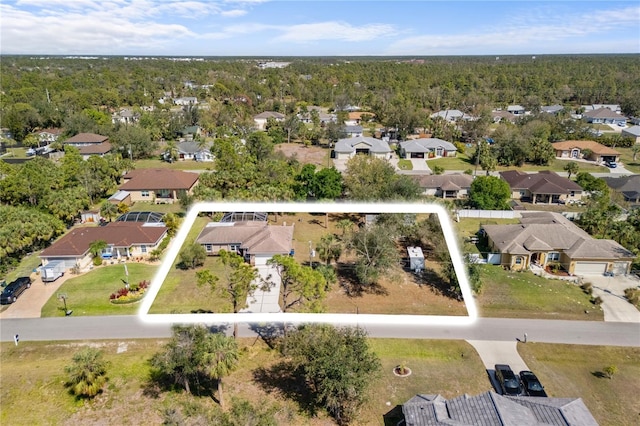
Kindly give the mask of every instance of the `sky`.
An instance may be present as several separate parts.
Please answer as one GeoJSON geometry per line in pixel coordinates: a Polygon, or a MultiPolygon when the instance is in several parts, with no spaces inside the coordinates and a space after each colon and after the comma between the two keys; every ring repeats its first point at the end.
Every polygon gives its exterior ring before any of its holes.
{"type": "Polygon", "coordinates": [[[640,53],[640,1],[530,1],[522,0],[500,1],[318,1],[216,0],[0,0],[0,54],[63,55],[188,56],[391,56],[559,54],[608,53],[640,53]]]}

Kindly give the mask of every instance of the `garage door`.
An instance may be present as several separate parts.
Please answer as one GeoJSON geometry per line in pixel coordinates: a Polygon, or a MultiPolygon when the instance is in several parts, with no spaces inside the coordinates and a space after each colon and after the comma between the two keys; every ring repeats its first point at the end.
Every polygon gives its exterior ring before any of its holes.
{"type": "Polygon", "coordinates": [[[266,265],[267,261],[272,257],[270,256],[265,256],[255,255],[254,260],[255,267],[256,266],[261,266],[266,265]]]}
{"type": "Polygon", "coordinates": [[[629,263],[630,262],[614,262],[613,271],[614,275],[622,275],[627,274],[629,263]]]}
{"type": "Polygon", "coordinates": [[[586,275],[603,274],[606,270],[607,262],[577,262],[575,267],[574,274],[579,275],[586,275]]]}

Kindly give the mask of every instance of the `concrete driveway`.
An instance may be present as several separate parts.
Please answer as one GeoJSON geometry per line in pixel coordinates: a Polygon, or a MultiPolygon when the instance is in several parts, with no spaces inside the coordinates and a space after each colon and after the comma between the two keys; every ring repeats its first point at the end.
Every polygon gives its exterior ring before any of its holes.
{"type": "Polygon", "coordinates": [[[603,301],[602,306],[605,321],[630,322],[640,323],[640,312],[632,304],[628,302],[624,295],[624,290],[628,288],[640,288],[640,280],[634,276],[621,276],[607,277],[603,275],[586,275],[582,276],[583,282],[589,282],[593,284],[593,295],[601,297],[603,301]]]}
{"type": "MultiPolygon", "coordinates": [[[[467,340],[467,342],[473,346],[479,355],[487,371],[487,375],[495,390],[500,394],[502,394],[501,386],[495,376],[495,364],[508,364],[517,376],[520,371],[530,370],[517,351],[517,341],[491,341],[467,340]]],[[[522,338],[524,340],[524,333],[522,338]]]]}
{"type": "Polygon", "coordinates": [[[67,273],[53,282],[45,284],[38,275],[29,288],[20,296],[16,302],[8,306],[5,310],[0,313],[0,319],[11,318],[40,318],[41,314],[41,310],[44,305],[57,291],[62,284],[73,275],[67,273]]]}

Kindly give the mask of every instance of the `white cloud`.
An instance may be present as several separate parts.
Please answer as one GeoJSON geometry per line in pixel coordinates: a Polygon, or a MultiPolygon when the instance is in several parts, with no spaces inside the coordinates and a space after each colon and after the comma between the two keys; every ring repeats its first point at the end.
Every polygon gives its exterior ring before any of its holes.
{"type": "Polygon", "coordinates": [[[277,27],[283,33],[277,37],[276,41],[298,42],[301,43],[312,41],[329,40],[340,40],[354,42],[367,41],[390,36],[397,33],[393,26],[388,24],[369,24],[360,26],[356,26],[343,22],[330,21],[324,22],[277,27]]]}
{"type": "Polygon", "coordinates": [[[640,7],[630,7],[615,10],[604,10],[600,12],[573,16],[558,13],[551,10],[530,11],[527,15],[515,17],[508,23],[495,24],[490,27],[462,34],[427,34],[405,38],[389,45],[384,54],[402,55],[407,54],[442,55],[496,53],[529,53],[552,52],[557,53],[568,52],[639,52],[638,41],[633,45],[617,43],[599,51],[593,43],[585,43],[584,38],[606,33],[615,29],[632,28],[637,29],[640,22],[640,7]],[[631,50],[621,50],[626,48],[631,50]]]}
{"type": "Polygon", "coordinates": [[[247,14],[247,10],[236,9],[232,9],[234,10],[222,11],[221,10],[220,15],[226,17],[236,17],[243,16],[247,14]]]}

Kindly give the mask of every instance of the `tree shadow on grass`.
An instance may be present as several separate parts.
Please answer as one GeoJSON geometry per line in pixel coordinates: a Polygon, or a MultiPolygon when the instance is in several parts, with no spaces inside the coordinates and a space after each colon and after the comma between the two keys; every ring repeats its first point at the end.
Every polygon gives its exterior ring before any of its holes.
{"type": "Polygon", "coordinates": [[[461,295],[451,287],[451,285],[445,280],[434,270],[426,267],[420,274],[415,274],[415,280],[419,287],[426,286],[432,288],[436,293],[455,300],[461,300],[461,295]]]}
{"type": "Polygon", "coordinates": [[[295,401],[303,411],[311,417],[315,416],[319,409],[308,387],[301,369],[295,369],[289,362],[283,361],[267,368],[261,367],[253,371],[253,380],[267,392],[278,392],[285,398],[295,401]]]}
{"type": "MultiPolygon", "coordinates": [[[[154,399],[160,398],[163,393],[170,392],[186,392],[182,383],[176,382],[174,378],[155,369],[151,368],[148,379],[141,385],[142,391],[144,396],[154,399]]],[[[198,375],[189,381],[190,390],[192,395],[196,397],[203,397],[212,398],[216,403],[220,403],[214,396],[218,386],[218,382],[204,375],[198,375]]]]}
{"type": "Polygon", "coordinates": [[[355,273],[353,266],[342,263],[339,263],[337,268],[340,285],[344,290],[348,297],[361,297],[366,294],[379,295],[385,296],[389,294],[387,289],[377,283],[374,283],[366,285],[360,283],[355,273]]]}
{"type": "Polygon", "coordinates": [[[591,372],[591,373],[594,377],[601,378],[608,378],[608,377],[604,372],[600,371],[593,371],[595,372],[591,372]]]}
{"type": "Polygon", "coordinates": [[[249,329],[257,334],[257,339],[262,339],[265,343],[271,349],[275,349],[279,346],[280,341],[284,335],[284,330],[285,324],[281,323],[274,323],[253,323],[249,324],[249,329]]]}

